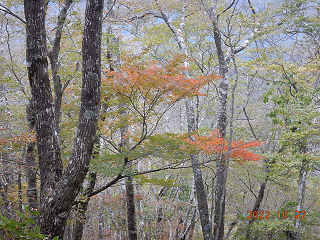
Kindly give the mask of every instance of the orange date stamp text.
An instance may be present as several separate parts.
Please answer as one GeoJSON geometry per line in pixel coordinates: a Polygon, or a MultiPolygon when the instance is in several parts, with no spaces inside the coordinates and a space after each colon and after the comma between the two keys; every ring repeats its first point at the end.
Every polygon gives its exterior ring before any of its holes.
{"type": "Polygon", "coordinates": [[[270,216],[270,212],[268,211],[247,211],[247,219],[276,219],[274,218],[283,219],[306,219],[305,214],[306,216],[306,212],[304,211],[295,211],[295,213],[291,215],[286,211],[278,211],[276,216],[270,216]]]}

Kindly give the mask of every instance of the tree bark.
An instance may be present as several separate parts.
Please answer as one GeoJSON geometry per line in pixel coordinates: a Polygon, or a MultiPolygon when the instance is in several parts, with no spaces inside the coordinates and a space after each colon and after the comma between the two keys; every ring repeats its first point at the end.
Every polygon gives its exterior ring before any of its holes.
{"type": "MultiPolygon", "coordinates": [[[[73,236],[73,240],[78,240],[82,239],[84,226],[85,225],[86,217],[86,213],[88,206],[90,198],[86,198],[78,201],[77,210],[76,208],[75,214],[75,218],[76,222],[74,228],[73,236]]],[[[83,195],[85,196],[92,192],[94,188],[96,181],[96,173],[91,172],[91,173],[87,174],[89,175],[89,181],[88,185],[85,190],[83,195]]]]}
{"type": "MultiPolygon", "coordinates": [[[[11,204],[8,198],[7,193],[7,188],[6,184],[3,180],[3,178],[5,178],[4,174],[1,174],[0,177],[0,194],[2,199],[4,203],[4,214],[7,219],[10,219],[14,218],[14,213],[12,209],[11,204]]],[[[2,158],[2,154],[1,153],[0,158],[1,162],[3,162],[2,158]]]]}
{"type": "Polygon", "coordinates": [[[74,201],[81,187],[87,173],[91,157],[96,132],[100,101],[101,67],[101,43],[103,0],[88,0],[86,9],[82,51],[83,55],[83,68],[81,103],[79,118],[76,136],[72,152],[67,167],[62,177],[62,166],[58,136],[56,129],[53,105],[53,101],[48,74],[48,69],[45,26],[45,1],[41,0],[30,1],[26,0],[24,2],[25,10],[27,38],[27,57],[28,75],[31,88],[32,99],[35,113],[35,122],[37,137],[37,144],[39,160],[41,185],[40,190],[40,213],[39,222],[42,233],[50,235],[52,239],[55,235],[62,239],[66,221],[74,201]]]}
{"type": "MultiPolygon", "coordinates": [[[[195,185],[198,208],[204,240],[211,240],[212,236],[212,231],[211,222],[209,218],[209,213],[208,208],[207,197],[202,177],[203,176],[198,158],[198,156],[193,153],[190,157],[192,165],[194,176],[195,185]]],[[[181,53],[188,56],[187,48],[183,37],[183,33],[185,21],[185,16],[183,15],[178,29],[174,26],[156,1],[162,17],[173,34],[179,47],[181,53]]],[[[196,130],[195,119],[194,104],[193,99],[187,98],[185,102],[187,121],[188,133],[192,133],[196,130]]],[[[185,13],[186,2],[182,1],[183,14],[185,13]]],[[[185,70],[185,75],[189,78],[189,72],[185,70]]],[[[188,63],[186,60],[184,64],[188,68],[188,63]]]]}
{"type": "Polygon", "coordinates": [[[129,240],[136,240],[137,238],[136,218],[135,204],[134,197],[134,191],[133,178],[131,177],[127,177],[126,182],[126,188],[127,208],[127,216],[128,230],[128,234],[129,240]]]}
{"type": "MultiPolygon", "coordinates": [[[[29,142],[28,144],[27,142],[26,152],[26,156],[25,160],[26,164],[27,182],[28,186],[27,187],[27,197],[28,205],[30,208],[30,210],[37,210],[39,206],[38,201],[37,177],[36,174],[36,163],[34,149],[35,151],[35,142],[29,142]]],[[[32,108],[31,109],[31,104],[28,104],[26,108],[26,112],[29,129],[29,133],[30,132],[34,131],[35,123],[35,121],[32,108]]]]}
{"type": "MultiPolygon", "coordinates": [[[[223,43],[221,36],[219,28],[219,16],[217,12],[218,6],[218,0],[211,0],[211,5],[207,12],[212,23],[215,46],[217,53],[218,60],[219,66],[219,74],[221,77],[218,88],[219,105],[218,110],[217,129],[220,135],[220,137],[225,138],[226,134],[227,124],[227,105],[229,85],[227,74],[228,74],[229,63],[232,55],[233,55],[241,51],[247,47],[254,36],[256,30],[254,30],[247,40],[246,40],[238,46],[229,48],[229,49],[225,55],[222,45],[223,43]]],[[[226,189],[226,185],[228,169],[228,158],[225,154],[221,154],[218,158],[216,164],[216,183],[215,200],[214,223],[214,230],[213,234],[215,240],[223,240],[224,236],[224,225],[225,207],[226,189]]]]}
{"type": "Polygon", "coordinates": [[[55,96],[54,100],[54,104],[55,122],[56,131],[59,132],[60,128],[61,105],[62,103],[63,87],[61,81],[60,75],[58,74],[59,68],[59,62],[58,58],[59,56],[61,39],[63,26],[64,25],[68,10],[73,2],[73,0],[65,0],[64,6],[60,12],[58,17],[58,21],[56,29],[55,38],[53,42],[53,46],[51,51],[48,54],[49,60],[50,58],[50,62],[52,73],[52,78],[54,89],[55,96]]]}
{"type": "MultiPolygon", "coordinates": [[[[264,196],[266,186],[267,182],[267,180],[264,181],[260,183],[259,193],[257,198],[255,202],[253,207],[252,212],[256,211],[258,212],[262,201],[264,196]]],[[[253,218],[249,221],[248,226],[248,230],[247,230],[245,239],[250,239],[251,230],[251,226],[254,221],[254,218],[253,218]]]]}
{"type": "Polygon", "coordinates": [[[32,97],[32,109],[34,110],[35,122],[35,128],[37,135],[37,147],[38,151],[41,183],[40,192],[40,200],[42,201],[54,191],[56,183],[62,176],[62,163],[60,153],[60,148],[58,138],[54,124],[55,123],[51,89],[48,73],[48,67],[46,41],[45,22],[45,12],[44,1],[40,0],[34,1],[30,1],[24,0],[26,23],[26,35],[27,43],[26,58],[28,70],[28,74],[32,97]]]}

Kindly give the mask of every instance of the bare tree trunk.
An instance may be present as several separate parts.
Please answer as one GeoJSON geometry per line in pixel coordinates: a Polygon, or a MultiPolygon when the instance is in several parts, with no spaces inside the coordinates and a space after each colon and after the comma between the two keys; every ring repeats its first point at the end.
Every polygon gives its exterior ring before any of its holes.
{"type": "MultiPolygon", "coordinates": [[[[302,211],[303,207],[303,203],[305,196],[306,183],[307,171],[307,163],[304,161],[303,160],[301,167],[300,165],[300,170],[298,184],[298,203],[296,209],[298,212],[302,211]]],[[[295,223],[295,227],[297,231],[288,233],[289,238],[293,240],[300,240],[300,236],[299,232],[301,225],[301,223],[299,218],[297,218],[295,223]]]]}
{"type": "MultiPolygon", "coordinates": [[[[213,28],[214,37],[215,41],[215,45],[217,52],[219,64],[219,73],[222,77],[219,84],[218,92],[219,98],[218,119],[217,128],[221,137],[224,138],[226,134],[227,120],[227,102],[228,90],[229,86],[227,76],[228,69],[223,50],[222,49],[222,42],[220,32],[218,26],[218,17],[216,11],[217,6],[217,2],[214,0],[210,11],[213,28]]],[[[220,154],[216,163],[216,183],[215,200],[214,223],[214,230],[213,234],[215,240],[223,240],[224,230],[225,201],[226,193],[226,187],[227,173],[228,163],[226,157],[222,154],[220,154]]]]}
{"type": "MultiPolygon", "coordinates": [[[[14,212],[12,210],[11,204],[8,198],[7,193],[7,185],[3,178],[5,178],[4,174],[1,174],[0,177],[0,193],[2,200],[3,200],[5,209],[4,210],[4,214],[7,219],[12,219],[14,216],[14,212]]],[[[0,158],[1,162],[4,162],[3,158],[3,154],[1,152],[0,154],[0,158]]]]}
{"type": "MultiPolygon", "coordinates": [[[[233,56],[247,47],[254,36],[255,31],[251,34],[247,40],[240,44],[236,47],[231,46],[227,52],[227,54],[224,53],[222,45],[223,43],[220,32],[219,27],[219,16],[217,12],[218,6],[218,0],[211,0],[211,5],[207,11],[209,17],[212,23],[215,46],[217,53],[218,60],[219,64],[219,74],[222,77],[219,83],[218,91],[219,103],[218,111],[217,128],[219,132],[221,138],[225,138],[226,134],[227,124],[227,104],[228,96],[229,84],[227,76],[231,56],[233,56]]],[[[224,236],[224,224],[225,206],[226,190],[226,186],[228,167],[228,156],[221,154],[218,158],[216,164],[216,183],[215,200],[214,223],[214,240],[223,240],[224,236]]]]}
{"type": "Polygon", "coordinates": [[[60,148],[58,138],[55,129],[54,113],[52,103],[52,96],[48,72],[47,52],[46,43],[45,16],[44,0],[32,1],[34,2],[25,1],[25,10],[27,37],[27,52],[26,57],[28,68],[28,73],[32,97],[32,109],[34,110],[35,122],[35,128],[37,135],[37,144],[39,159],[41,185],[40,198],[42,201],[54,191],[56,183],[62,175],[62,163],[60,153],[60,148]]]}
{"type": "Polygon", "coordinates": [[[23,207],[22,194],[22,190],[21,177],[22,173],[21,175],[21,167],[19,163],[19,169],[17,182],[18,186],[18,190],[19,204],[19,211],[22,212],[23,207]]]}
{"type": "MultiPolygon", "coordinates": [[[[139,197],[137,201],[137,210],[139,218],[140,225],[139,223],[140,231],[140,239],[144,240],[145,238],[145,232],[144,230],[145,222],[142,211],[142,202],[139,197]]],[[[141,187],[137,186],[137,193],[139,196],[140,192],[140,188],[141,187]]],[[[139,169],[138,170],[139,172],[139,169]]]]}
{"type": "MultiPolygon", "coordinates": [[[[38,201],[37,178],[36,173],[37,166],[36,168],[35,152],[34,154],[35,146],[35,142],[29,142],[28,144],[27,142],[26,152],[26,156],[25,160],[26,164],[27,182],[28,183],[27,190],[27,197],[28,205],[32,211],[33,210],[38,209],[39,206],[38,201]]],[[[31,104],[28,104],[26,108],[27,120],[28,120],[29,132],[33,131],[35,126],[35,121],[33,111],[31,107],[31,104]]]]}
{"type": "Polygon", "coordinates": [[[98,221],[98,240],[103,240],[103,224],[104,226],[103,219],[103,210],[102,201],[100,197],[99,200],[99,206],[98,221]]]}
{"type": "Polygon", "coordinates": [[[52,78],[54,89],[55,96],[54,101],[55,123],[56,131],[59,132],[60,128],[61,103],[62,103],[63,88],[60,77],[58,73],[59,69],[59,58],[58,60],[60,49],[60,45],[62,33],[63,25],[64,25],[68,10],[72,4],[73,0],[65,0],[64,6],[60,12],[58,18],[58,22],[57,24],[55,38],[53,42],[53,48],[48,54],[50,61],[52,73],[52,78]]]}
{"type": "MultiPolygon", "coordinates": [[[[203,236],[205,240],[212,240],[212,231],[211,222],[209,218],[209,213],[208,209],[207,196],[204,185],[202,177],[203,176],[198,158],[198,156],[194,154],[190,155],[194,177],[198,207],[203,236]]],[[[185,19],[185,15],[182,16],[179,28],[177,29],[172,23],[169,19],[166,14],[162,9],[157,0],[156,2],[162,17],[173,34],[181,52],[187,56],[188,54],[184,38],[183,39],[185,19]]],[[[193,99],[186,99],[185,101],[186,113],[187,119],[188,133],[192,133],[196,130],[194,104],[193,99]]],[[[182,1],[183,14],[185,14],[186,2],[182,1]]],[[[189,72],[185,70],[185,75],[189,78],[189,72]]],[[[183,63],[187,68],[188,62],[183,63]]]]}
{"type": "MultiPolygon", "coordinates": [[[[86,198],[86,199],[78,201],[77,208],[75,212],[75,218],[76,222],[73,231],[73,238],[74,240],[78,240],[82,239],[83,231],[86,220],[86,213],[90,199],[91,198],[86,198]]],[[[91,173],[87,174],[89,175],[89,181],[88,185],[85,190],[83,195],[85,196],[92,192],[94,188],[96,181],[96,173],[91,172],[91,173]]]]}
{"type": "MultiPolygon", "coordinates": [[[[262,201],[264,196],[266,186],[267,182],[266,180],[260,183],[259,193],[252,210],[252,212],[256,211],[258,212],[262,201]]],[[[254,218],[253,218],[249,221],[248,226],[248,230],[247,230],[245,239],[250,239],[251,230],[251,226],[254,221],[254,218]]]]}

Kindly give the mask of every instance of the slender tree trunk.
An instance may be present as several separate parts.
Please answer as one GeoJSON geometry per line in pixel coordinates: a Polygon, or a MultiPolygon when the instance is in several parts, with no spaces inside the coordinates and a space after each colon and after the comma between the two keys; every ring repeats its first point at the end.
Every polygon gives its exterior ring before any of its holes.
{"type": "MultiPolygon", "coordinates": [[[[7,187],[5,181],[3,180],[4,176],[4,174],[1,174],[0,177],[0,194],[2,199],[4,203],[4,214],[7,219],[12,219],[14,216],[14,212],[12,210],[11,204],[8,198],[7,193],[7,187]]],[[[2,160],[3,155],[4,154],[0,153],[0,158],[1,162],[4,162],[3,158],[2,160]]]]}
{"type": "MultiPolygon", "coordinates": [[[[204,185],[202,177],[203,176],[198,158],[198,156],[194,154],[190,155],[194,177],[198,207],[203,236],[205,240],[212,240],[212,231],[211,222],[209,218],[209,213],[208,209],[207,196],[204,185]]],[[[184,38],[183,39],[185,20],[185,15],[182,16],[179,28],[178,29],[174,26],[165,13],[162,9],[157,0],[156,1],[161,14],[163,19],[173,34],[178,45],[181,53],[188,56],[188,54],[184,38]]],[[[186,113],[187,119],[188,133],[192,133],[196,130],[194,104],[193,99],[187,99],[185,101],[186,113]]],[[[183,14],[185,14],[186,2],[182,1],[183,14]]],[[[189,78],[189,72],[185,70],[185,75],[189,78]]],[[[183,64],[188,68],[188,61],[183,64]]]]}
{"type": "MultiPolygon", "coordinates": [[[[222,77],[219,84],[218,93],[219,97],[218,118],[217,128],[219,132],[220,137],[224,138],[226,134],[227,122],[227,102],[228,90],[229,86],[227,76],[228,69],[223,50],[222,49],[222,42],[220,32],[218,26],[218,19],[216,11],[217,6],[217,2],[214,0],[211,9],[211,17],[215,42],[215,45],[217,52],[219,64],[219,73],[222,77]]],[[[227,174],[228,162],[224,154],[220,154],[217,160],[216,165],[216,183],[215,200],[214,223],[214,231],[213,235],[215,240],[223,240],[224,232],[224,222],[225,208],[226,186],[227,174]]]]}
{"type": "MultiPolygon", "coordinates": [[[[83,200],[78,201],[77,208],[75,212],[75,218],[76,222],[73,231],[74,231],[73,236],[73,240],[78,240],[82,239],[84,226],[86,221],[86,213],[90,199],[91,198],[86,198],[83,200]]],[[[96,181],[96,173],[92,172],[88,174],[89,176],[89,181],[88,185],[85,190],[83,195],[85,196],[89,194],[93,191],[96,181]]]]}
{"type": "MultiPolygon", "coordinates": [[[[128,176],[125,181],[126,200],[127,212],[127,219],[128,235],[128,239],[131,240],[137,240],[136,216],[134,192],[133,177],[129,176],[128,176]]],[[[128,131],[128,126],[125,122],[125,126],[121,128],[121,148],[124,149],[127,147],[128,141],[127,135],[128,131]]],[[[122,111],[121,109],[124,109],[124,104],[120,104],[120,107],[121,114],[125,119],[127,114],[125,110],[122,111]]],[[[128,161],[128,160],[127,156],[124,160],[125,163],[127,168],[131,167],[132,163],[128,161]]]]}
{"type": "MultiPolygon", "coordinates": [[[[225,138],[227,126],[227,102],[228,96],[229,84],[227,76],[229,65],[230,60],[232,56],[245,49],[249,45],[255,34],[256,28],[252,33],[247,39],[236,47],[232,47],[228,49],[227,53],[225,54],[222,46],[223,42],[221,36],[219,28],[219,16],[217,12],[218,6],[218,0],[211,0],[211,5],[207,12],[210,19],[212,23],[215,46],[217,53],[218,60],[219,64],[219,74],[222,77],[219,84],[218,90],[219,104],[218,111],[217,128],[219,132],[221,138],[225,138]]],[[[216,169],[217,172],[216,177],[215,205],[214,218],[214,240],[223,240],[224,236],[224,222],[225,208],[226,186],[227,177],[228,169],[228,157],[222,154],[217,158],[216,169]]]]}
{"type": "MultiPolygon", "coordinates": [[[[263,199],[267,182],[266,180],[262,182],[261,182],[257,199],[256,200],[253,207],[252,212],[256,211],[258,212],[260,208],[261,203],[263,199]]],[[[251,230],[251,226],[254,221],[254,218],[253,218],[249,221],[248,226],[248,230],[247,230],[245,239],[250,239],[251,230]]]]}
{"type": "Polygon", "coordinates": [[[55,96],[54,101],[55,123],[56,131],[59,132],[60,128],[60,122],[61,108],[63,91],[63,87],[61,81],[60,75],[58,74],[59,68],[59,60],[58,58],[59,56],[61,39],[63,26],[64,25],[68,10],[72,4],[73,0],[65,0],[64,6],[60,12],[58,17],[58,21],[56,29],[55,38],[53,42],[53,46],[51,51],[48,54],[50,61],[52,73],[52,78],[54,89],[55,96]]]}
{"type": "MultiPolygon", "coordinates": [[[[303,207],[303,204],[305,196],[306,183],[307,171],[307,164],[304,160],[301,166],[300,165],[300,170],[298,184],[298,199],[297,204],[296,211],[302,211],[303,207]]],[[[296,231],[294,232],[290,232],[288,235],[290,239],[295,240],[300,240],[300,236],[299,231],[301,226],[301,222],[299,218],[297,219],[296,220],[295,225],[296,231]]]]}
{"type": "Polygon", "coordinates": [[[103,199],[99,198],[99,206],[98,221],[98,240],[103,240],[103,228],[104,224],[103,219],[104,221],[103,216],[103,211],[102,200],[103,199]]]}
{"type": "Polygon", "coordinates": [[[19,170],[17,182],[18,186],[18,190],[19,202],[19,211],[22,212],[23,207],[22,194],[22,190],[21,175],[22,175],[20,171],[21,171],[21,167],[19,165],[19,170]]]}
{"type": "MultiPolygon", "coordinates": [[[[28,144],[27,142],[26,152],[26,156],[25,160],[26,164],[27,180],[28,185],[27,188],[27,197],[28,205],[32,211],[33,210],[38,209],[39,206],[38,201],[37,178],[36,173],[37,166],[36,168],[35,152],[34,154],[35,146],[35,142],[29,142],[28,144]]],[[[26,110],[27,117],[29,129],[29,133],[33,131],[35,126],[35,121],[32,108],[31,109],[31,104],[28,104],[26,110]]]]}

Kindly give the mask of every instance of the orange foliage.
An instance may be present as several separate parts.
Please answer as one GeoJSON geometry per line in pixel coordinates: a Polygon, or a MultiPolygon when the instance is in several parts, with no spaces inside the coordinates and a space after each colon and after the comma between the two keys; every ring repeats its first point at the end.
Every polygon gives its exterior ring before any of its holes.
{"type": "MultiPolygon", "coordinates": [[[[213,132],[208,136],[199,136],[193,135],[184,141],[190,145],[198,151],[205,154],[221,154],[226,155],[228,151],[228,146],[229,144],[227,140],[217,136],[219,135],[215,132],[213,132]]],[[[240,163],[244,161],[258,161],[263,157],[259,155],[245,149],[258,146],[261,146],[262,142],[255,141],[247,143],[240,141],[233,141],[230,147],[229,156],[231,159],[238,160],[240,163]]],[[[186,148],[186,146],[183,147],[186,148]]]]}
{"type": "Polygon", "coordinates": [[[206,84],[218,78],[217,75],[202,76],[195,79],[191,78],[186,78],[188,77],[182,73],[188,69],[175,61],[168,63],[170,64],[161,65],[161,63],[155,61],[143,62],[138,62],[128,60],[117,72],[111,71],[106,71],[107,77],[102,79],[102,83],[108,88],[117,93],[123,96],[131,99],[135,97],[141,98],[148,104],[152,104],[155,102],[162,102],[171,103],[184,97],[192,97],[196,95],[201,95],[199,89],[206,84]]]}

